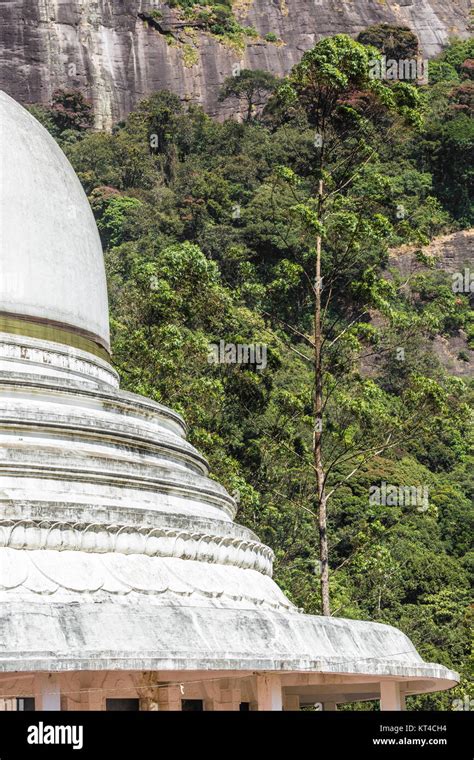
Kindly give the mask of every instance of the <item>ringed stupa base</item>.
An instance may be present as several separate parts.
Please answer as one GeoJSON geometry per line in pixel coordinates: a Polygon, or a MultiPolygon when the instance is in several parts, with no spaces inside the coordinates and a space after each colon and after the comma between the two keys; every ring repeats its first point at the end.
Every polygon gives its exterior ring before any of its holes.
{"type": "Polygon", "coordinates": [[[349,701],[380,699],[382,709],[402,709],[407,695],[447,689],[456,684],[458,675],[441,666],[424,663],[407,636],[393,627],[375,623],[305,615],[290,602],[271,578],[272,553],[251,531],[233,523],[234,502],[218,484],[206,477],[206,463],[184,439],[185,424],[176,413],[147,399],[120,391],[113,368],[95,355],[36,339],[0,332],[0,704],[9,709],[34,702],[36,709],[141,709],[288,710],[318,702],[324,710],[349,701]]]}

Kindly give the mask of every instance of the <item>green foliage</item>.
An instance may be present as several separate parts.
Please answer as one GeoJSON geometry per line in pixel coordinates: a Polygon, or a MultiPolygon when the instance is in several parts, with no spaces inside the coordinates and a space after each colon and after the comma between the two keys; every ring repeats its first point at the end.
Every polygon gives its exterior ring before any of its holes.
{"type": "MultiPolygon", "coordinates": [[[[248,37],[258,37],[258,34],[254,28],[241,26],[234,15],[231,0],[208,0],[203,3],[198,0],[169,0],[168,4],[170,8],[176,9],[180,12],[182,19],[190,22],[215,36],[219,39],[233,44],[237,48],[244,47],[244,40],[248,37]]],[[[149,14],[141,14],[143,19],[154,25],[159,23],[162,14],[158,11],[154,11],[149,14]]]]}
{"type": "Polygon", "coordinates": [[[472,225],[474,217],[473,182],[474,132],[473,125],[474,103],[474,82],[466,77],[462,80],[463,64],[469,54],[473,54],[472,40],[456,42],[444,51],[434,69],[433,85],[429,88],[426,94],[432,109],[423,138],[418,144],[418,160],[430,168],[433,178],[433,187],[443,204],[462,226],[472,225]]]}
{"type": "Polygon", "coordinates": [[[50,107],[33,106],[29,108],[33,114],[51,133],[62,145],[75,142],[83,136],[84,132],[92,127],[92,107],[81,92],[75,91],[58,90],[53,93],[50,107]]]}
{"type": "Polygon", "coordinates": [[[123,242],[127,239],[126,226],[126,222],[131,212],[139,211],[142,204],[137,198],[133,198],[121,195],[110,194],[108,199],[104,193],[100,194],[95,190],[92,195],[91,200],[91,204],[93,208],[100,209],[100,214],[98,220],[98,228],[105,246],[116,246],[123,242]]]}
{"type": "MultiPolygon", "coordinates": [[[[306,52],[303,56],[300,63],[294,67],[289,80],[295,91],[296,96],[304,103],[314,96],[312,89],[331,91],[335,96],[350,88],[358,87],[362,88],[369,85],[369,62],[370,52],[345,34],[329,38],[325,38],[312,49],[306,52]]],[[[330,100],[329,107],[333,105],[330,100]]]]}
{"type": "Polygon", "coordinates": [[[222,85],[219,97],[221,101],[231,98],[243,99],[246,105],[247,112],[246,117],[247,121],[251,120],[255,106],[262,105],[265,97],[275,89],[277,85],[278,79],[269,72],[260,70],[255,70],[243,69],[235,76],[228,77],[222,85]]]}
{"type": "Polygon", "coordinates": [[[365,46],[346,35],[341,34],[330,38],[324,38],[302,56],[301,62],[294,67],[290,75],[279,88],[274,99],[270,104],[270,112],[283,112],[294,117],[299,113],[299,119],[303,116],[321,135],[329,129],[342,131],[346,128],[359,137],[361,147],[373,128],[382,128],[388,111],[401,117],[406,123],[422,128],[421,99],[416,87],[405,82],[384,81],[372,76],[372,62],[377,59],[377,50],[365,46]]]}
{"type": "Polygon", "coordinates": [[[465,60],[474,58],[474,38],[462,39],[452,39],[450,44],[439,57],[439,60],[448,64],[454,67],[459,74],[465,60]]]}
{"type": "Polygon", "coordinates": [[[417,58],[419,47],[417,36],[407,27],[382,23],[371,26],[359,33],[357,39],[361,44],[375,47],[379,50],[389,59],[394,59],[399,60],[417,58]]]}
{"type": "MultiPolygon", "coordinates": [[[[320,612],[317,535],[314,516],[312,369],[308,337],[312,331],[313,283],[307,275],[315,264],[315,235],[322,233],[324,285],[333,289],[325,384],[331,393],[327,406],[327,445],[340,456],[328,478],[333,486],[351,473],[346,454],[388,434],[395,445],[360,462],[360,469],[333,493],[329,518],[332,599],[334,615],[377,620],[402,627],[425,658],[459,669],[467,677],[469,645],[469,578],[472,574],[472,384],[449,376],[430,351],[432,338],[474,329],[467,294],[453,294],[447,276],[429,267],[407,280],[392,269],[389,249],[408,243],[421,249],[432,237],[469,222],[468,159],[473,134],[466,121],[471,101],[461,69],[470,43],[457,41],[441,56],[435,79],[423,88],[371,80],[367,72],[372,50],[344,35],[320,41],[283,82],[258,120],[216,122],[195,106],[185,110],[175,96],[161,92],[146,100],[110,135],[79,129],[77,140],[64,142],[50,111],[38,112],[46,126],[63,143],[88,193],[104,243],[109,283],[114,360],[126,389],[149,396],[182,412],[189,423],[191,440],[209,459],[213,475],[238,497],[238,520],[256,531],[276,552],[275,577],[296,604],[315,614],[320,612]],[[268,364],[262,371],[248,365],[219,365],[208,362],[209,344],[221,341],[267,344],[268,364]],[[429,488],[428,510],[419,511],[415,505],[371,503],[369,489],[382,483],[429,488]],[[321,220],[315,199],[322,178],[329,198],[321,220]],[[314,132],[324,134],[324,163],[314,132]]],[[[450,709],[450,694],[412,699],[412,709],[450,709]]],[[[254,87],[261,71],[243,78],[254,87]]]]}

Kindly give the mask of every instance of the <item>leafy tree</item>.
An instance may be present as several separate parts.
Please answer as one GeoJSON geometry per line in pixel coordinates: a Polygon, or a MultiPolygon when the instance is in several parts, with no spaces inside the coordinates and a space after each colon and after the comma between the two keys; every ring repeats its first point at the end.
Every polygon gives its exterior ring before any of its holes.
{"type": "Polygon", "coordinates": [[[452,82],[448,80],[448,87],[444,88],[443,94],[437,103],[438,112],[436,118],[429,121],[425,137],[419,146],[424,163],[430,167],[433,175],[434,185],[438,196],[453,215],[463,226],[469,226],[474,218],[473,188],[474,132],[473,122],[474,104],[474,83],[470,80],[452,86],[452,82]]]}
{"type": "Polygon", "coordinates": [[[51,105],[47,106],[33,105],[29,106],[30,112],[38,119],[60,144],[64,148],[79,141],[93,125],[93,117],[92,106],[80,91],[68,91],[60,89],[53,93],[51,105]]]}
{"type": "Polygon", "coordinates": [[[394,25],[386,23],[381,23],[370,26],[358,34],[357,40],[362,44],[373,46],[383,53],[389,59],[401,60],[417,58],[419,51],[419,42],[417,36],[413,33],[409,27],[394,25]]]}
{"type": "Polygon", "coordinates": [[[143,205],[137,198],[125,196],[109,188],[97,188],[91,195],[91,203],[92,207],[98,214],[98,228],[105,246],[116,246],[127,240],[127,231],[126,226],[127,218],[131,212],[139,212],[143,205]]]}
{"type": "Polygon", "coordinates": [[[92,126],[92,107],[81,92],[73,91],[58,90],[53,93],[51,109],[51,116],[60,133],[69,130],[80,132],[89,128],[92,126]]]}
{"type": "Polygon", "coordinates": [[[404,410],[411,410],[408,418],[389,425],[390,412],[374,385],[357,381],[334,394],[338,374],[350,375],[355,353],[364,343],[364,318],[375,307],[390,317],[390,289],[386,280],[377,279],[374,266],[377,260],[362,253],[361,242],[374,243],[373,255],[377,254],[377,239],[386,234],[388,221],[374,212],[371,222],[366,215],[367,208],[376,202],[373,192],[359,185],[367,166],[377,155],[377,128],[389,121],[391,113],[402,115],[407,121],[416,122],[417,94],[411,86],[399,84],[391,88],[369,77],[369,50],[343,34],[320,42],[304,56],[278,94],[291,107],[302,108],[315,131],[314,196],[302,197],[299,179],[290,169],[282,168],[279,176],[291,187],[294,198],[288,209],[314,239],[315,250],[303,271],[311,285],[314,302],[313,327],[310,334],[296,330],[314,354],[308,358],[314,368],[314,396],[313,465],[316,482],[314,510],[318,522],[321,570],[322,614],[330,615],[327,517],[328,501],[342,483],[356,473],[368,457],[398,445],[403,436],[416,425],[411,415],[424,397],[434,399],[433,390],[416,381],[411,390],[415,406],[405,399],[404,410]],[[334,359],[332,349],[336,344],[347,356],[346,363],[339,363],[339,372],[328,373],[334,359]],[[343,208],[341,201],[353,184],[358,191],[352,204],[343,208]],[[330,412],[334,397],[343,421],[335,411],[330,412]],[[362,278],[357,289],[351,286],[355,275],[362,278]],[[329,256],[323,257],[323,235],[328,247],[329,256]],[[329,455],[322,450],[327,435],[329,439],[329,455]],[[340,465],[346,469],[341,480],[340,465]],[[308,264],[314,266],[313,274],[308,269],[308,264]],[[323,276],[329,284],[323,286],[323,276]],[[334,314],[334,304],[340,315],[334,314]],[[350,303],[345,297],[350,292],[350,303]]]}
{"type": "Polygon", "coordinates": [[[464,62],[468,59],[474,58],[474,37],[470,37],[466,39],[453,39],[447,48],[443,51],[439,57],[440,61],[445,62],[451,65],[460,73],[464,62]]]}
{"type": "Polygon", "coordinates": [[[228,77],[224,82],[220,92],[219,99],[222,101],[232,97],[244,101],[246,108],[246,119],[249,123],[252,118],[255,108],[263,105],[267,96],[274,91],[278,83],[278,79],[268,71],[243,69],[235,76],[228,77]]]}

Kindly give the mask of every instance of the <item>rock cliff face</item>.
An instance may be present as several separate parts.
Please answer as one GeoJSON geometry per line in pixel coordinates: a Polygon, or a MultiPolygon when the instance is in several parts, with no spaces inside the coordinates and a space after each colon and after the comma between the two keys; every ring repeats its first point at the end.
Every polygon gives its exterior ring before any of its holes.
{"type": "Polygon", "coordinates": [[[0,0],[0,88],[22,103],[48,102],[53,91],[59,87],[82,89],[93,102],[97,127],[106,128],[127,114],[142,97],[156,90],[166,88],[176,92],[182,99],[200,102],[209,113],[216,114],[219,85],[236,64],[249,68],[263,68],[280,75],[285,74],[304,52],[323,36],[344,32],[354,35],[369,24],[387,22],[409,25],[419,35],[426,58],[436,54],[452,34],[467,35],[470,0],[278,0],[235,0],[234,11],[241,24],[255,28],[261,36],[246,39],[246,44],[239,48],[223,44],[214,36],[204,31],[184,29],[179,25],[176,13],[157,0],[0,0]],[[146,21],[147,15],[161,13],[159,27],[146,21]],[[279,42],[266,42],[263,37],[271,31],[279,42]]]}

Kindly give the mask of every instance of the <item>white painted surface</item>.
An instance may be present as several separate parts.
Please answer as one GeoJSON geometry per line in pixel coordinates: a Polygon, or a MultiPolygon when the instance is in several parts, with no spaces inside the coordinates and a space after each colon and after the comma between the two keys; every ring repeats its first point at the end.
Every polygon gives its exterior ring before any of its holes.
{"type": "Polygon", "coordinates": [[[25,109],[4,93],[0,91],[0,311],[61,322],[97,335],[108,345],[109,339],[108,304],[103,256],[100,240],[93,214],[79,180],[67,159],[48,132],[25,109]]]}
{"type": "Polygon", "coordinates": [[[38,674],[35,679],[35,710],[52,711],[61,711],[61,702],[60,683],[53,675],[43,674],[38,674]]]}
{"type": "MultiPolygon", "coordinates": [[[[303,615],[290,602],[271,578],[273,554],[252,532],[234,523],[235,503],[220,485],[208,477],[205,461],[186,440],[184,422],[170,410],[147,399],[117,390],[107,367],[76,352],[65,362],[42,341],[10,337],[2,350],[6,365],[0,369],[0,644],[0,671],[10,671],[205,670],[349,674],[376,676],[376,688],[381,677],[417,678],[443,689],[455,682],[457,675],[435,664],[424,663],[407,637],[393,627],[366,622],[303,615]],[[55,376],[43,374],[42,358],[56,363],[55,376]]],[[[276,681],[262,681],[263,701],[281,710],[276,681]]]]}
{"type": "Polygon", "coordinates": [[[263,674],[256,677],[257,707],[258,711],[281,711],[283,708],[283,701],[281,679],[280,675],[270,674],[263,674]]]}

